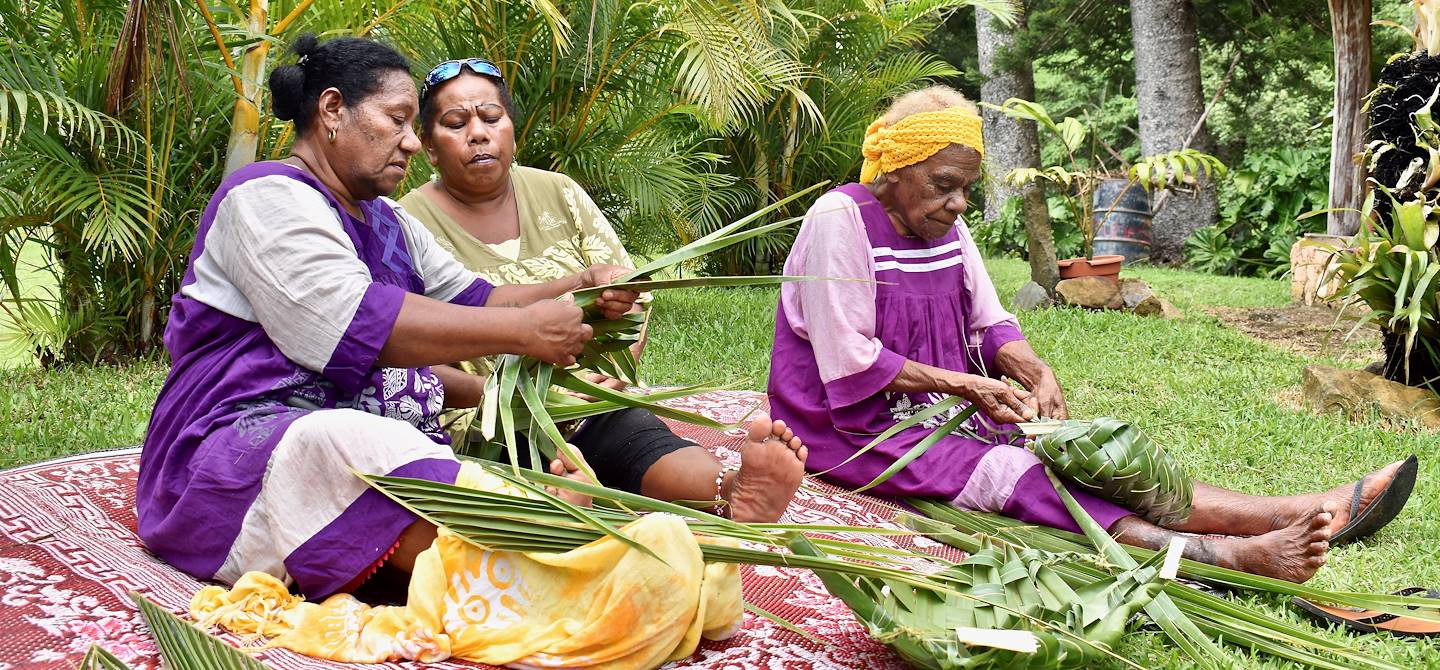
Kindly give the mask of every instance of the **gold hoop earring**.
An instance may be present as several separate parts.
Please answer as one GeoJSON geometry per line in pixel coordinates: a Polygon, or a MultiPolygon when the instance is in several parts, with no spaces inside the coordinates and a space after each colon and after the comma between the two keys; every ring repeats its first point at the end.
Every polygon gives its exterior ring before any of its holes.
{"type": "Polygon", "coordinates": [[[327,139],[329,143],[334,144],[336,137],[336,130],[333,128],[329,129],[327,139]]]}

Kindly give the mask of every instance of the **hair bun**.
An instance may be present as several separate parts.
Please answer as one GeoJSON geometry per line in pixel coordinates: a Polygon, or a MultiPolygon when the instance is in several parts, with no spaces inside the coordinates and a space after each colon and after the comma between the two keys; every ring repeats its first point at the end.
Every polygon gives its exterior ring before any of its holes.
{"type": "Polygon", "coordinates": [[[315,34],[311,33],[304,33],[290,46],[290,51],[294,54],[300,57],[306,57],[311,55],[316,52],[319,42],[315,34]]]}

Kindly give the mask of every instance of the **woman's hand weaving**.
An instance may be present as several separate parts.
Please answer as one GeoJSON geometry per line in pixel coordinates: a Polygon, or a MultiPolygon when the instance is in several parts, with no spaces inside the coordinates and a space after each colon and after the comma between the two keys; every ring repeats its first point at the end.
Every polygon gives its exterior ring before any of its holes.
{"type": "Polygon", "coordinates": [[[573,365],[584,344],[593,337],[593,329],[582,322],[583,311],[567,298],[562,300],[536,302],[524,308],[527,322],[533,325],[533,334],[524,353],[549,363],[562,366],[573,365]]]}
{"type": "MultiPolygon", "coordinates": [[[[616,319],[631,311],[640,295],[636,292],[618,289],[606,289],[594,303],[606,319],[616,319]]],[[[630,272],[629,268],[614,265],[596,264],[580,273],[579,278],[583,288],[588,288],[612,284],[630,272]]]]}
{"type": "Polygon", "coordinates": [[[977,406],[991,419],[998,423],[1014,423],[1032,420],[1039,415],[1039,405],[1036,397],[1028,391],[1018,388],[1006,382],[986,377],[965,374],[957,376],[956,393],[977,406]]]}

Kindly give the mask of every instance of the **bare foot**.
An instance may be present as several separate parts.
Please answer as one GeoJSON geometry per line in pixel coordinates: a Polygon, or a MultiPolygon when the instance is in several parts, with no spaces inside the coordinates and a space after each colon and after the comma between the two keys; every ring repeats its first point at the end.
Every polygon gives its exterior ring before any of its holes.
{"type": "MultiPolygon", "coordinates": [[[[593,480],[562,455],[560,457],[551,461],[549,470],[551,474],[573,480],[581,483],[594,484],[593,480]]],[[[575,505],[589,508],[592,504],[592,497],[578,492],[552,487],[546,487],[549,492],[563,500],[575,505]]]]}
{"type": "MultiPolygon", "coordinates": [[[[1330,529],[1332,536],[1350,522],[1350,513],[1355,487],[1353,482],[1323,492],[1305,495],[1289,496],[1282,499],[1287,502],[1275,513],[1274,527],[1278,529],[1290,526],[1312,515],[1315,508],[1328,503],[1335,503],[1330,529]]],[[[1363,511],[1390,485],[1403,461],[1397,461],[1367,475],[1363,480],[1359,510],[1363,511]]]]}
{"type": "Polygon", "coordinates": [[[729,502],[731,518],[737,521],[766,523],[779,521],[803,478],[807,449],[782,420],[774,420],[761,412],[750,422],[746,443],[741,450],[741,468],[727,481],[729,493],[725,497],[729,502]]]}
{"type": "Polygon", "coordinates": [[[1283,528],[1252,537],[1203,540],[1199,552],[1209,552],[1212,556],[1199,558],[1219,566],[1297,583],[1306,582],[1325,562],[1337,506],[1335,502],[1326,502],[1309,516],[1283,528]]]}

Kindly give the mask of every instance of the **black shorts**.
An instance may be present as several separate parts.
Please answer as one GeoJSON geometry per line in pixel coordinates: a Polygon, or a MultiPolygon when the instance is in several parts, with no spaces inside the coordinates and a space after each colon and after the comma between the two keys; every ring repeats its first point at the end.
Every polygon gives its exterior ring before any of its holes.
{"type": "MultiPolygon", "coordinates": [[[[648,411],[636,408],[628,408],[584,419],[580,428],[570,439],[594,470],[602,485],[634,493],[640,493],[644,475],[658,460],[669,453],[696,445],[692,442],[676,436],[664,422],[648,411]]],[[[523,467],[529,467],[528,451],[524,434],[517,434],[518,455],[523,467]]],[[[502,451],[501,459],[509,460],[502,451]]]]}

